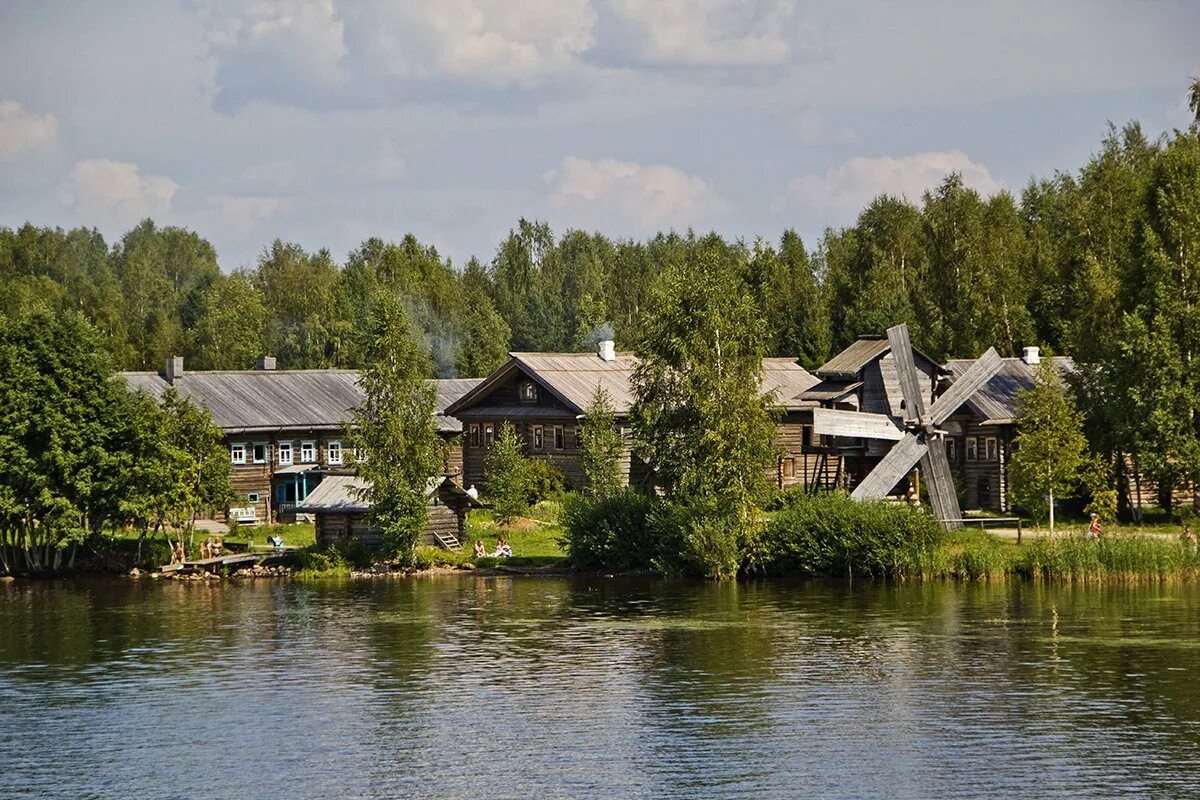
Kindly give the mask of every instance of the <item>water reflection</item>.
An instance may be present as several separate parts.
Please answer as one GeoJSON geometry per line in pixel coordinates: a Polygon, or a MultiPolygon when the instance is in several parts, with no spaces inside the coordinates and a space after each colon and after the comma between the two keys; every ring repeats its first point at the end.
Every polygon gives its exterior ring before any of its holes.
{"type": "Polygon", "coordinates": [[[525,579],[464,577],[382,582],[188,584],[123,581],[0,584],[0,798],[174,795],[190,797],[463,797],[600,796],[644,797],[939,796],[1188,796],[1200,793],[1200,693],[1194,680],[1200,661],[1200,592],[1190,587],[1081,587],[1011,584],[889,586],[771,582],[720,584],[642,579],[525,579]]]}

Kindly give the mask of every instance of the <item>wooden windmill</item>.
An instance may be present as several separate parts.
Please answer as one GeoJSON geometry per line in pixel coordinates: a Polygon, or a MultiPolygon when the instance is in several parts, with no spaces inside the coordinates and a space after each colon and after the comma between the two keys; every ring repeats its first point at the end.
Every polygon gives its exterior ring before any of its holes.
{"type": "Polygon", "coordinates": [[[960,527],[961,512],[943,441],[946,433],[938,428],[969,398],[986,385],[1001,367],[1003,361],[992,347],[957,379],[948,390],[926,407],[906,324],[888,329],[888,340],[898,374],[903,399],[902,418],[876,413],[819,408],[813,410],[813,432],[817,435],[887,440],[896,443],[852,492],[851,497],[862,500],[881,500],[920,462],[933,511],[948,531],[960,527]]]}

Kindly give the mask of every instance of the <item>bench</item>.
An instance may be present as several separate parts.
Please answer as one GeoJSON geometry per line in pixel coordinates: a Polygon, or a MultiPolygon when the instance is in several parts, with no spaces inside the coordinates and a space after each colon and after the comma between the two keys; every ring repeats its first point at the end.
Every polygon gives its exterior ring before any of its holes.
{"type": "Polygon", "coordinates": [[[243,507],[239,508],[231,508],[229,511],[229,519],[236,522],[241,526],[251,526],[259,524],[260,521],[254,507],[243,507]]]}

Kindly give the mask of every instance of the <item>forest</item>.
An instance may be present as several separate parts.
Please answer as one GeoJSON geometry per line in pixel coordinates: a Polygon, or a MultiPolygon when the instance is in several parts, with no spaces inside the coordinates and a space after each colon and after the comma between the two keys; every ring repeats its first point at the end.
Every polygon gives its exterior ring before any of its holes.
{"type": "Polygon", "coordinates": [[[369,347],[362,325],[380,296],[400,297],[418,326],[437,375],[480,376],[501,364],[509,350],[579,351],[611,332],[621,347],[634,343],[657,277],[683,258],[714,259],[740,273],[765,327],[767,355],[793,356],[810,369],[861,334],[908,322],[915,345],[937,358],[975,356],[991,345],[1011,356],[1028,344],[1075,357],[1092,446],[1103,454],[1136,454],[1145,468],[1172,483],[1200,473],[1200,372],[1192,362],[1200,347],[1200,135],[1196,127],[1153,138],[1134,122],[1107,130],[1090,159],[1078,169],[1030,179],[1018,196],[1004,191],[983,197],[953,173],[917,200],[879,195],[846,227],[826,230],[817,242],[804,243],[791,229],[775,240],[731,241],[714,233],[664,232],[641,242],[577,230],[556,233],[544,222],[519,219],[487,262],[474,258],[458,266],[410,233],[393,242],[371,237],[339,263],[332,253],[278,240],[263,249],[254,268],[223,274],[214,247],[198,233],[145,220],[111,244],[94,229],[0,228],[0,314],[15,318],[35,310],[80,312],[94,327],[115,368],[161,370],[168,355],[183,354],[193,369],[244,369],[263,353],[277,356],[279,368],[364,367],[369,347]]]}

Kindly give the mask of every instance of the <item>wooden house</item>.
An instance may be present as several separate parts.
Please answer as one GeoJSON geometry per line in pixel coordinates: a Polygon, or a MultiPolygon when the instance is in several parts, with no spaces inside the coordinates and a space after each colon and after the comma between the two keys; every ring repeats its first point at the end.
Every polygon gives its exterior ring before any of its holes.
{"type": "MultiPolygon", "coordinates": [[[[131,372],[121,373],[129,388],[160,397],[169,387],[207,410],[224,433],[232,468],[231,484],[237,498],[231,509],[215,510],[217,519],[236,518],[244,522],[290,521],[295,518],[296,504],[305,500],[327,475],[349,468],[352,460],[346,433],[364,397],[357,371],[333,369],[301,370],[276,370],[273,357],[260,358],[254,370],[185,372],[182,357],[169,358],[165,373],[131,372]]],[[[462,423],[444,413],[446,407],[480,382],[476,379],[436,380],[437,396],[435,416],[440,434],[447,444],[446,471],[462,471],[462,453],[458,442],[462,423]]]]}
{"type": "MultiPolygon", "coordinates": [[[[354,475],[330,475],[296,508],[299,512],[313,515],[315,520],[316,542],[319,546],[327,546],[343,538],[356,537],[371,549],[379,549],[383,543],[383,533],[370,522],[371,502],[364,497],[367,487],[366,482],[354,475]]],[[[481,503],[458,485],[449,475],[439,479],[431,479],[428,491],[428,518],[421,543],[457,550],[466,535],[466,517],[470,509],[483,507],[481,503]]]]}
{"type": "MultiPolygon", "coordinates": [[[[887,336],[864,335],[860,337],[816,370],[817,383],[801,393],[797,399],[829,408],[902,416],[905,404],[894,359],[887,336]]],[[[817,478],[814,482],[822,486],[836,485],[851,489],[871,470],[888,451],[891,442],[875,439],[855,439],[840,437],[818,437],[807,449],[810,461],[815,459],[817,478]]],[[[931,400],[945,371],[934,359],[919,351],[914,351],[914,361],[921,380],[921,388],[928,404],[931,400]]]]}
{"type": "MultiPolygon", "coordinates": [[[[651,477],[646,466],[630,452],[631,434],[628,417],[634,400],[630,383],[637,361],[632,353],[616,351],[612,341],[602,341],[595,353],[510,353],[510,360],[448,407],[446,413],[458,418],[463,423],[463,485],[485,487],[487,454],[502,424],[511,424],[521,437],[527,457],[543,460],[561,470],[569,487],[581,487],[585,480],[580,459],[579,428],[598,386],[606,390],[627,446],[621,467],[625,481],[634,486],[648,486],[651,477]]],[[[764,359],[763,390],[773,392],[784,414],[778,431],[782,448],[778,464],[772,469],[772,479],[782,485],[793,485],[804,472],[800,445],[805,438],[803,412],[812,405],[796,398],[817,380],[792,359],[764,359]]]]}

